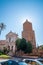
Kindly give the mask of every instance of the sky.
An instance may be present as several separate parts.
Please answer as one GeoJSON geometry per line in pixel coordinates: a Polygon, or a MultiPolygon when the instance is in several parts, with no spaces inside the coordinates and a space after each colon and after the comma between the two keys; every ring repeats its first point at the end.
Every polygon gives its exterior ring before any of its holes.
{"type": "Polygon", "coordinates": [[[35,32],[36,44],[37,46],[42,45],[43,45],[43,0],[0,0],[0,24],[2,22],[6,25],[6,29],[2,31],[1,35],[0,36],[0,40],[2,40],[6,39],[6,34],[11,31],[18,34],[19,37],[22,38],[23,24],[27,18],[29,22],[30,21],[32,24],[33,29],[35,32]]]}

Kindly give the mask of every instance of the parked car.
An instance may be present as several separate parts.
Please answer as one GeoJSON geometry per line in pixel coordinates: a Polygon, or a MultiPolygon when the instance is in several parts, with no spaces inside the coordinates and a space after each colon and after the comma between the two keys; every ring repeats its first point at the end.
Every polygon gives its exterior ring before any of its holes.
{"type": "Polygon", "coordinates": [[[16,61],[10,60],[4,62],[0,62],[0,65],[19,65],[16,61]]]}
{"type": "Polygon", "coordinates": [[[10,59],[0,59],[0,63],[8,61],[10,59]]]}
{"type": "Polygon", "coordinates": [[[27,63],[29,65],[29,64],[32,65],[43,65],[41,62],[36,59],[23,59],[23,61],[27,63]]]}
{"type": "Polygon", "coordinates": [[[43,58],[38,58],[38,62],[39,60],[43,65],[43,58]]]}
{"type": "Polygon", "coordinates": [[[20,61],[22,62],[18,62],[14,60],[7,60],[9,61],[0,62],[0,65],[27,65],[27,63],[20,61]]]}
{"type": "Polygon", "coordinates": [[[0,65],[43,65],[40,61],[33,59],[35,60],[31,59],[23,59],[22,61],[18,61],[18,62],[14,60],[8,60],[1,62],[0,60],[0,65]]]}
{"type": "Polygon", "coordinates": [[[25,62],[21,61],[22,62],[18,62],[19,65],[29,65],[25,62]]]}

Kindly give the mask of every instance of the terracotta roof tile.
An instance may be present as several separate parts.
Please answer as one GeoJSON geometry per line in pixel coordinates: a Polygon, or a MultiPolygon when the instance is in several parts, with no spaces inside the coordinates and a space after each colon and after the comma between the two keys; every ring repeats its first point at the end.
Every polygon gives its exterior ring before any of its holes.
{"type": "Polygon", "coordinates": [[[0,45],[5,45],[6,44],[6,40],[0,40],[0,45]]]}

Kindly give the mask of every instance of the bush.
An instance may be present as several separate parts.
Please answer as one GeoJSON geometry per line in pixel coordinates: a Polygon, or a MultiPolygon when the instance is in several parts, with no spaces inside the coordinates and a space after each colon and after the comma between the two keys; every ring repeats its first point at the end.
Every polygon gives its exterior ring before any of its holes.
{"type": "Polygon", "coordinates": [[[0,58],[10,58],[10,56],[6,55],[0,55],[0,58]]]}
{"type": "Polygon", "coordinates": [[[4,54],[3,53],[2,49],[1,51],[0,49],[0,55],[4,54]]]}

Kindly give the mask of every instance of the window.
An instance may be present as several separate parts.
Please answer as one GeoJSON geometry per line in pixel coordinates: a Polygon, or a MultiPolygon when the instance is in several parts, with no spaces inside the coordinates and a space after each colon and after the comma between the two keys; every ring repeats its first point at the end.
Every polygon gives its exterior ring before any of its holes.
{"type": "Polygon", "coordinates": [[[11,38],[9,38],[9,42],[11,42],[11,38]]]}
{"type": "Polygon", "coordinates": [[[10,46],[8,44],[8,50],[10,50],[10,46]]]}
{"type": "Polygon", "coordinates": [[[12,45],[11,50],[13,50],[13,46],[12,45]]]}

